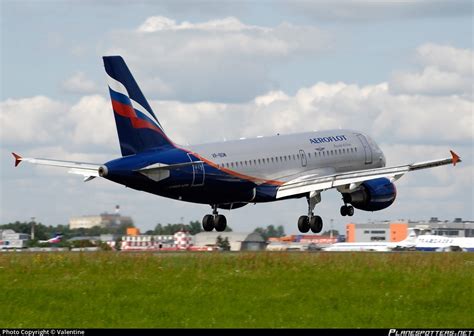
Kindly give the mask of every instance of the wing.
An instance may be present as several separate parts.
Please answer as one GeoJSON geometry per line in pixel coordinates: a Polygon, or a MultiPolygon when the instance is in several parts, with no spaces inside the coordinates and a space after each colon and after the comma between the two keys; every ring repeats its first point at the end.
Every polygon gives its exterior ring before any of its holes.
{"type": "Polygon", "coordinates": [[[85,182],[99,176],[99,172],[98,171],[101,166],[102,165],[96,164],[79,162],[65,161],[35,158],[24,158],[19,155],[15,153],[12,153],[15,159],[15,167],[19,165],[23,161],[35,164],[42,165],[52,166],[65,168],[69,168],[68,173],[78,174],[84,176],[84,180],[85,182]]]}
{"type": "Polygon", "coordinates": [[[454,151],[450,151],[452,157],[450,158],[429,161],[397,166],[354,171],[323,176],[319,175],[307,175],[288,181],[279,187],[276,198],[280,198],[295,195],[316,191],[321,191],[337,187],[342,187],[348,190],[355,190],[362,182],[383,177],[389,178],[392,182],[400,178],[407,172],[417,170],[430,168],[443,165],[451,164],[455,165],[462,160],[454,151]]]}

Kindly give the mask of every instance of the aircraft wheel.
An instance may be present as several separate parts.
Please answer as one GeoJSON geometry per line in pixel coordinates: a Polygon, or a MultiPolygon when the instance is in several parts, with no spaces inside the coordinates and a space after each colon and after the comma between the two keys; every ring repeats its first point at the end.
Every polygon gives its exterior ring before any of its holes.
{"type": "Polygon", "coordinates": [[[204,216],[202,222],[202,226],[205,231],[212,231],[214,228],[214,218],[213,216],[208,214],[204,216]]]}
{"type": "Polygon", "coordinates": [[[354,214],[354,207],[352,206],[348,206],[347,209],[347,215],[349,216],[353,216],[354,214]]]}
{"type": "Polygon", "coordinates": [[[342,205],[344,206],[341,206],[340,210],[340,214],[343,216],[347,216],[348,214],[348,207],[346,205],[342,205]]]}
{"type": "Polygon", "coordinates": [[[309,221],[310,227],[312,232],[314,233],[318,233],[322,231],[323,223],[322,218],[319,216],[313,216],[309,221]]]}
{"type": "Polygon", "coordinates": [[[309,217],[307,216],[300,216],[298,220],[298,228],[301,233],[306,233],[308,232],[310,228],[309,217]]]}
{"type": "Polygon", "coordinates": [[[226,222],[227,224],[226,217],[223,215],[217,215],[214,219],[214,224],[216,231],[221,232],[223,232],[226,228],[226,222]]]}

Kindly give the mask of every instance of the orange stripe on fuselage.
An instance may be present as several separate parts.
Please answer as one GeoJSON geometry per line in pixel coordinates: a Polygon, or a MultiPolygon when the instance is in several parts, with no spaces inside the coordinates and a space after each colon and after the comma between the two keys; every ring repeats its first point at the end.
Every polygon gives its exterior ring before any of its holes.
{"type": "Polygon", "coordinates": [[[192,152],[183,148],[179,148],[195,156],[209,165],[215,168],[231,175],[239,178],[248,180],[256,183],[263,184],[270,184],[279,186],[283,184],[283,182],[275,180],[268,180],[239,173],[229,169],[221,167],[217,164],[205,158],[194,152],[192,152]]]}

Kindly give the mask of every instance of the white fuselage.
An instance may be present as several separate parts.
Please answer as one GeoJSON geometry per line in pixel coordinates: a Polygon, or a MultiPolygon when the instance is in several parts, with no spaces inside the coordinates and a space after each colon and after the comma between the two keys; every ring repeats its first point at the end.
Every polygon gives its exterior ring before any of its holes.
{"type": "Polygon", "coordinates": [[[385,158],[383,153],[373,140],[360,132],[349,130],[329,130],[287,135],[280,135],[250,139],[245,139],[191,146],[187,147],[192,151],[224,168],[241,174],[255,177],[264,180],[276,180],[285,181],[286,178],[301,175],[313,174],[328,175],[341,172],[383,167],[385,166],[385,158]]]}

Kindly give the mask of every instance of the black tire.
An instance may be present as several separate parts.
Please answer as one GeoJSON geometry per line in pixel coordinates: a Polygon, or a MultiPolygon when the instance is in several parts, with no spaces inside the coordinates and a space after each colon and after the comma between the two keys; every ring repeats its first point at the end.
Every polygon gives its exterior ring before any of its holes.
{"type": "Polygon", "coordinates": [[[314,216],[316,224],[316,230],[312,232],[316,233],[320,233],[322,231],[323,227],[323,221],[321,217],[319,216],[314,216]]]}
{"type": "Polygon", "coordinates": [[[204,231],[208,231],[208,232],[213,230],[214,228],[214,218],[213,216],[208,214],[203,217],[202,224],[204,231]]]}
{"type": "Polygon", "coordinates": [[[309,217],[307,216],[300,216],[298,220],[298,228],[301,233],[306,233],[308,232],[310,228],[309,217]]]}
{"type": "Polygon", "coordinates": [[[354,207],[352,206],[348,206],[347,209],[347,215],[349,216],[353,216],[354,214],[354,207]]]}
{"type": "Polygon", "coordinates": [[[348,214],[348,207],[344,205],[342,207],[341,205],[340,212],[341,216],[347,216],[348,214]]]}
{"type": "Polygon", "coordinates": [[[310,226],[311,230],[313,233],[317,233],[321,232],[322,228],[322,220],[320,216],[313,216],[309,221],[310,226]]]}
{"type": "Polygon", "coordinates": [[[226,217],[223,215],[217,215],[214,219],[214,226],[217,232],[223,232],[226,228],[227,220],[226,222],[226,217]]]}

